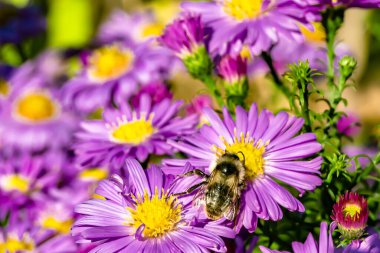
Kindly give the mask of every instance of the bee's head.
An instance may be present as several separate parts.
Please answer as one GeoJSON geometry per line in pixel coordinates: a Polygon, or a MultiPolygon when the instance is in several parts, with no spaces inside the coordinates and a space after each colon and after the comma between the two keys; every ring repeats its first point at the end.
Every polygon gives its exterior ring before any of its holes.
{"type": "Polygon", "coordinates": [[[227,152],[222,156],[224,157],[239,161],[240,160],[237,154],[233,153],[227,153],[227,152]]]}
{"type": "Polygon", "coordinates": [[[240,152],[238,153],[232,153],[226,152],[223,156],[218,159],[216,165],[215,170],[219,171],[225,175],[225,176],[229,176],[238,175],[239,177],[239,182],[243,182],[245,173],[244,160],[244,155],[242,152],[243,162],[241,157],[239,156],[240,152]]]}
{"type": "Polygon", "coordinates": [[[222,156],[227,157],[233,159],[237,161],[241,161],[243,164],[244,166],[245,164],[245,157],[243,152],[241,151],[240,151],[236,153],[229,153],[227,152],[222,156]],[[237,155],[240,154],[242,158],[242,159],[237,155]]]}

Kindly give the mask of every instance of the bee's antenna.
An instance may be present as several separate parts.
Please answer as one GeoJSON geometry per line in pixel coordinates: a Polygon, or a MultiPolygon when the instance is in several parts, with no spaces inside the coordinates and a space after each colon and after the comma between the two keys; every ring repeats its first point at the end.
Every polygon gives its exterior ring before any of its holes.
{"type": "Polygon", "coordinates": [[[237,154],[239,154],[240,153],[243,157],[243,163],[245,166],[245,156],[243,152],[242,151],[238,151],[237,154]]]}

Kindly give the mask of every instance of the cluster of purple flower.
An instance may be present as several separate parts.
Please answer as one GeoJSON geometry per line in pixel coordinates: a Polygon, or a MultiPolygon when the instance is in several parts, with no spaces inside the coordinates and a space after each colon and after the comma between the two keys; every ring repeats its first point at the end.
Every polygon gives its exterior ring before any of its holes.
{"type": "MultiPolygon", "coordinates": [[[[283,217],[283,209],[292,212],[305,212],[305,206],[293,193],[298,192],[300,196],[315,189],[323,183],[320,170],[323,159],[319,153],[323,148],[313,132],[301,132],[305,120],[283,111],[275,114],[265,109],[259,111],[255,102],[246,110],[239,105],[233,110],[222,106],[220,113],[214,109],[209,96],[199,96],[188,105],[183,106],[183,101],[175,100],[166,83],[182,59],[188,69],[202,64],[204,51],[209,55],[217,73],[224,81],[227,96],[244,96],[248,73],[256,73],[261,64],[258,56],[272,52],[275,65],[282,72],[285,65],[296,60],[309,59],[320,71],[325,68],[318,63],[325,62],[326,54],[322,41],[326,36],[320,26],[321,14],[326,8],[380,7],[380,1],[368,0],[335,1],[301,0],[219,0],[221,1],[184,3],[182,15],[163,30],[150,12],[130,15],[120,11],[113,13],[107,22],[103,24],[91,50],[84,50],[79,56],[83,67],[74,77],[68,78],[62,69],[63,56],[53,52],[46,52],[33,61],[26,62],[0,83],[0,253],[43,252],[226,252],[227,248],[224,238],[235,238],[240,231],[254,232],[261,220],[280,221],[283,217]],[[234,158],[234,164],[244,164],[227,190],[217,171],[228,155],[234,158]],[[205,194],[212,183],[227,199],[213,210],[220,215],[209,215],[205,194]],[[284,55],[283,47],[291,47],[284,55]]],[[[309,252],[322,253],[345,252],[380,252],[380,241],[375,234],[368,236],[365,232],[368,215],[367,201],[358,194],[348,193],[334,205],[329,233],[325,222],[321,223],[319,246],[310,233],[305,243],[294,242],[292,246],[295,253],[309,252]],[[352,242],[343,248],[335,248],[331,235],[336,228],[352,242]]],[[[352,121],[347,116],[337,125],[341,134],[352,135],[352,121]]],[[[260,246],[262,253],[280,252],[260,246]]]]}

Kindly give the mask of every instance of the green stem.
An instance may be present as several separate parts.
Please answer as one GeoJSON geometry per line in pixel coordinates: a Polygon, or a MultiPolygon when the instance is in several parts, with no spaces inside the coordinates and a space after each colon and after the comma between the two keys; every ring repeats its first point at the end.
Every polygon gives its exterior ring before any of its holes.
{"type": "Polygon", "coordinates": [[[201,81],[205,84],[208,89],[210,93],[211,94],[213,95],[217,102],[220,108],[221,108],[224,106],[224,102],[221,95],[220,91],[217,88],[216,83],[212,76],[210,75],[206,75],[208,76],[203,77],[201,81]]]}
{"type": "Polygon", "coordinates": [[[227,81],[224,82],[225,91],[227,104],[229,110],[233,112],[236,106],[240,106],[246,109],[245,100],[248,94],[249,87],[247,78],[243,79],[239,80],[234,83],[227,83],[227,81]]]}
{"type": "MultiPolygon", "coordinates": [[[[327,32],[326,41],[327,46],[328,62],[328,68],[327,72],[328,84],[329,90],[334,89],[335,83],[334,85],[335,70],[334,65],[335,59],[334,44],[336,36],[336,30],[334,29],[332,30],[328,28],[329,30],[325,31],[327,32]]],[[[330,20],[327,22],[330,23],[330,20]]],[[[330,26],[332,25],[327,25],[330,26]]]]}
{"type": "Polygon", "coordinates": [[[325,30],[326,36],[326,40],[328,60],[328,67],[327,71],[328,85],[329,91],[335,93],[336,86],[334,81],[335,73],[335,69],[334,65],[335,61],[335,54],[334,45],[336,37],[338,31],[341,27],[343,23],[344,19],[344,9],[336,8],[328,8],[322,15],[322,23],[325,30]]]}
{"type": "Polygon", "coordinates": [[[307,84],[298,84],[299,89],[302,94],[300,94],[302,97],[302,99],[300,99],[301,105],[302,115],[305,120],[304,129],[307,131],[305,132],[310,132],[312,131],[309,106],[309,92],[307,88],[307,84]]]}
{"type": "Polygon", "coordinates": [[[285,96],[289,98],[291,97],[291,93],[290,91],[284,84],[280,78],[273,64],[273,62],[271,56],[267,52],[263,52],[262,55],[262,57],[268,66],[270,70],[270,72],[273,78],[274,82],[279,89],[283,92],[285,96]]]}
{"type": "Polygon", "coordinates": [[[344,9],[334,8],[328,8],[322,15],[322,23],[324,27],[326,34],[326,39],[328,60],[327,79],[327,83],[330,95],[329,97],[330,107],[328,114],[329,119],[329,125],[325,128],[326,130],[331,126],[335,125],[336,121],[335,116],[337,107],[340,102],[341,92],[339,88],[335,83],[335,65],[334,67],[335,60],[335,56],[334,45],[337,33],[343,23],[344,17],[344,9]]]}

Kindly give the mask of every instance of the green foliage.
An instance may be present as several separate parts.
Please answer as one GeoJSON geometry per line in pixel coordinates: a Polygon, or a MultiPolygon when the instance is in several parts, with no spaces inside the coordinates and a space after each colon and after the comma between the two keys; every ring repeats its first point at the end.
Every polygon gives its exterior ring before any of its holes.
{"type": "Polygon", "coordinates": [[[219,106],[222,107],[224,104],[221,94],[216,85],[213,75],[213,70],[214,66],[212,61],[205,47],[201,46],[191,54],[186,56],[182,60],[188,72],[192,77],[201,81],[205,84],[209,91],[214,97],[217,101],[219,106]]]}
{"type": "Polygon", "coordinates": [[[204,46],[200,46],[195,51],[188,55],[183,58],[183,62],[188,71],[191,76],[197,79],[201,80],[205,80],[208,76],[212,75],[213,69],[213,63],[204,46]]]}
{"type": "Polygon", "coordinates": [[[348,172],[347,167],[348,169],[351,165],[349,162],[350,160],[347,155],[343,154],[340,154],[334,153],[331,155],[326,155],[325,157],[327,161],[327,162],[330,166],[329,170],[324,172],[326,173],[325,178],[326,178],[324,182],[327,184],[331,184],[334,180],[340,179],[338,178],[343,177],[349,182],[353,181],[352,180],[348,172]]]}
{"type": "Polygon", "coordinates": [[[249,79],[245,78],[243,79],[238,81],[232,84],[229,84],[225,83],[224,87],[225,87],[227,103],[228,107],[232,109],[236,105],[245,106],[245,102],[244,102],[248,94],[248,80],[249,79]]]}

